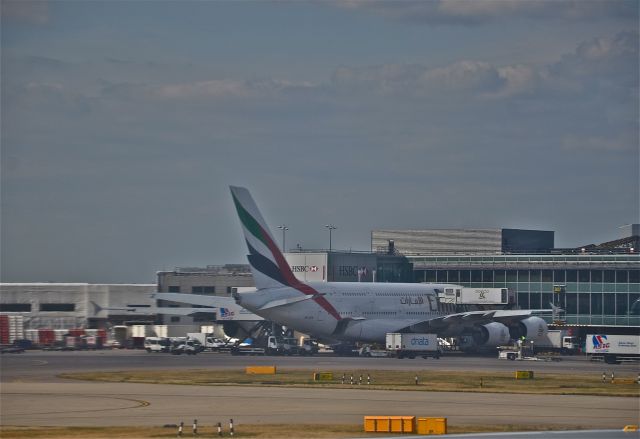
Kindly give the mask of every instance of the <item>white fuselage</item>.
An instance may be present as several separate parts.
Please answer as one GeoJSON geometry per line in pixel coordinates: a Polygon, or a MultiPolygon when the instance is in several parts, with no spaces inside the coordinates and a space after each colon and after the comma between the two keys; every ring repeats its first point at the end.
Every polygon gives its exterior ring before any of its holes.
{"type": "Polygon", "coordinates": [[[445,288],[460,288],[459,286],[447,284],[349,283],[307,283],[310,287],[326,300],[324,304],[308,295],[289,287],[263,289],[239,295],[239,304],[266,319],[318,338],[384,342],[386,333],[393,332],[417,322],[422,322],[454,313],[454,305],[438,303],[436,288],[443,292],[445,288]],[[336,330],[339,320],[335,317],[335,313],[341,318],[350,321],[337,335],[336,330]],[[335,312],[330,312],[327,308],[332,308],[335,312]]]}

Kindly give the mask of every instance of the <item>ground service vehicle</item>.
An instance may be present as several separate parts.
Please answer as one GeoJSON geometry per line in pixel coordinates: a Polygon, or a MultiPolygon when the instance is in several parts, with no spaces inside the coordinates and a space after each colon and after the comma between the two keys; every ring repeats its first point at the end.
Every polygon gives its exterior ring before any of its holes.
{"type": "Polygon", "coordinates": [[[149,353],[156,352],[169,352],[171,347],[171,342],[169,338],[165,337],[147,337],[144,341],[144,346],[145,350],[149,353]]]}
{"type": "Polygon", "coordinates": [[[298,350],[299,355],[304,356],[311,356],[317,354],[319,350],[319,347],[317,341],[307,338],[301,339],[301,344],[299,345],[298,350]]]}
{"type": "Polygon", "coordinates": [[[548,330],[546,337],[549,340],[538,341],[534,346],[536,352],[559,352],[562,354],[574,354],[578,352],[579,348],[579,342],[578,337],[569,335],[566,330],[548,330]]]}
{"type": "Polygon", "coordinates": [[[247,338],[241,343],[231,348],[230,352],[233,355],[282,355],[284,351],[283,343],[274,336],[267,336],[267,337],[255,339],[247,338]]]}
{"type": "Polygon", "coordinates": [[[386,350],[381,349],[377,349],[373,347],[370,345],[365,345],[360,348],[358,355],[361,357],[388,357],[390,353],[386,350]]]}
{"type": "Polygon", "coordinates": [[[225,347],[226,343],[220,339],[216,338],[211,334],[203,333],[187,333],[187,339],[194,339],[199,341],[205,350],[217,351],[225,347]]]}
{"type": "Polygon", "coordinates": [[[619,364],[624,361],[640,361],[640,335],[622,335],[600,334],[587,334],[586,339],[586,351],[592,360],[602,360],[608,364],[619,364]]]}
{"type": "Polygon", "coordinates": [[[175,355],[179,355],[183,354],[190,355],[196,355],[204,349],[201,344],[198,340],[189,339],[181,337],[172,340],[170,352],[175,355]]]}
{"type": "Polygon", "coordinates": [[[417,333],[388,333],[386,336],[386,348],[389,353],[399,359],[406,358],[412,359],[420,356],[424,358],[433,357],[438,359],[441,353],[438,344],[438,339],[436,334],[417,333]]]}

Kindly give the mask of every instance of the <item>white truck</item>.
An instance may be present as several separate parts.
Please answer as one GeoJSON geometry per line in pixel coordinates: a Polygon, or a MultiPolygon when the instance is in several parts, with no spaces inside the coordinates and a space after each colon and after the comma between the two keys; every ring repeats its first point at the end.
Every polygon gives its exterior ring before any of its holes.
{"type": "Polygon", "coordinates": [[[578,337],[569,335],[568,331],[555,329],[557,330],[547,330],[546,339],[538,342],[534,344],[535,352],[558,352],[564,355],[568,354],[572,355],[578,352],[580,346],[578,337]]]}
{"type": "Polygon", "coordinates": [[[413,359],[417,357],[427,358],[431,357],[439,359],[441,352],[438,343],[438,339],[436,334],[418,333],[387,333],[385,346],[390,355],[400,359],[407,358],[413,359]]]}
{"type": "Polygon", "coordinates": [[[624,361],[640,361],[640,335],[623,335],[601,334],[587,334],[586,339],[586,352],[592,361],[601,360],[609,364],[619,364],[624,361]]]}
{"type": "Polygon", "coordinates": [[[204,349],[210,351],[218,351],[222,349],[226,346],[225,342],[213,336],[213,334],[201,333],[187,333],[187,339],[198,340],[204,349]]]}

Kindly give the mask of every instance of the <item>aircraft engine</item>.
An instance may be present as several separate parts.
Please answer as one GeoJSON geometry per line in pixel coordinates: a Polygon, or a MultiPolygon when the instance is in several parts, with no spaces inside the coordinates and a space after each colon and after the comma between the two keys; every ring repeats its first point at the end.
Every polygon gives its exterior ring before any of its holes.
{"type": "Polygon", "coordinates": [[[503,323],[493,322],[488,324],[480,326],[478,332],[474,335],[474,339],[479,347],[487,348],[490,347],[495,347],[508,344],[510,337],[509,330],[503,323]]]}
{"type": "Polygon", "coordinates": [[[529,317],[508,328],[512,339],[516,340],[523,336],[529,341],[537,342],[546,340],[546,338],[548,331],[547,323],[542,318],[536,317],[529,317]]]}

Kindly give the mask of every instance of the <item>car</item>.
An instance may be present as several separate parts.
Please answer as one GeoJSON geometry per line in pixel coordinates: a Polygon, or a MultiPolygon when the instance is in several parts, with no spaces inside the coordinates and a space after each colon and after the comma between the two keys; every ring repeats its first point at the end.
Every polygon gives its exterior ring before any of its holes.
{"type": "Polygon", "coordinates": [[[19,346],[12,345],[14,346],[7,346],[3,347],[0,349],[0,353],[4,354],[7,353],[24,353],[25,349],[19,346]]]}

